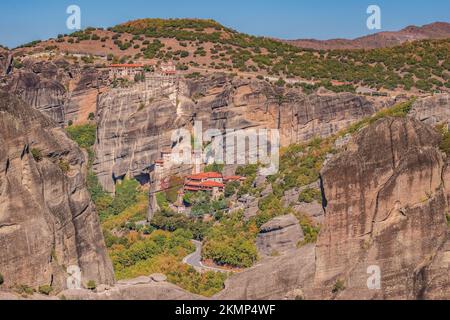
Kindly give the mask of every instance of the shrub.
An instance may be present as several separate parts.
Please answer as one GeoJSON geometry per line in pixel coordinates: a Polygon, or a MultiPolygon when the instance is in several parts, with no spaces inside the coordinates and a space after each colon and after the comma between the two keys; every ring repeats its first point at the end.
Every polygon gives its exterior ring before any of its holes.
{"type": "Polygon", "coordinates": [[[89,280],[87,284],[87,289],[90,290],[95,290],[96,288],[96,282],[93,280],[89,280]]]}
{"type": "Polygon", "coordinates": [[[344,290],[345,290],[345,284],[343,280],[339,279],[340,280],[337,280],[332,289],[332,293],[335,294],[336,294],[344,290]]]}
{"type": "Polygon", "coordinates": [[[32,156],[36,162],[40,162],[43,158],[42,151],[40,149],[36,148],[32,148],[31,151],[32,156]]]}
{"type": "Polygon", "coordinates": [[[313,188],[307,188],[300,193],[299,198],[299,202],[303,203],[311,203],[315,201],[320,201],[322,197],[320,190],[313,188]]]}
{"type": "Polygon", "coordinates": [[[26,285],[20,284],[22,285],[18,285],[15,287],[15,291],[20,294],[25,295],[33,295],[35,291],[35,290],[30,287],[27,285],[26,285]]]}
{"type": "Polygon", "coordinates": [[[49,285],[43,285],[45,286],[40,286],[38,290],[39,292],[40,293],[44,295],[50,295],[50,294],[53,290],[53,288],[49,285]]]}
{"type": "Polygon", "coordinates": [[[69,172],[70,170],[70,165],[68,161],[63,159],[60,159],[59,164],[59,166],[62,172],[65,173],[69,172]]]}
{"type": "Polygon", "coordinates": [[[252,266],[258,259],[258,255],[255,243],[256,237],[259,231],[254,222],[243,222],[243,212],[238,212],[224,217],[219,224],[216,224],[209,230],[205,239],[202,255],[205,259],[210,259],[219,265],[225,265],[242,268],[247,268],[252,266]]]}
{"type": "Polygon", "coordinates": [[[0,272],[0,287],[4,282],[4,278],[2,274],[0,272]]]}
{"type": "Polygon", "coordinates": [[[66,129],[71,139],[75,141],[82,148],[88,149],[94,145],[96,140],[96,125],[94,124],[88,124],[86,125],[72,126],[66,129]]]}
{"type": "Polygon", "coordinates": [[[211,164],[210,164],[206,166],[205,165],[204,171],[205,173],[214,172],[219,173],[223,173],[224,168],[224,164],[220,164],[215,163],[211,164]]]}
{"type": "Polygon", "coordinates": [[[304,240],[298,243],[298,247],[311,243],[316,243],[317,241],[318,236],[320,232],[320,225],[315,224],[311,218],[307,215],[302,213],[296,212],[294,214],[299,221],[299,222],[304,234],[304,240]]]}
{"type": "Polygon", "coordinates": [[[235,181],[228,183],[225,188],[225,197],[228,198],[234,195],[239,188],[240,187],[240,183],[236,181],[235,181]]]}

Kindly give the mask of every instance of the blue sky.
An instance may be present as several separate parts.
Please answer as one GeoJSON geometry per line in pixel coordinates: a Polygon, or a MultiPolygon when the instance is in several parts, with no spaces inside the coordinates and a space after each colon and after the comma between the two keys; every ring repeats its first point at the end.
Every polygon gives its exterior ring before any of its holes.
{"type": "Polygon", "coordinates": [[[397,30],[412,24],[421,25],[437,21],[450,22],[450,0],[444,0],[285,0],[126,0],[15,0],[15,1],[0,1],[0,44],[12,47],[34,40],[53,37],[60,33],[70,33],[66,28],[66,8],[72,4],[80,5],[82,12],[82,27],[92,26],[106,27],[137,18],[151,17],[172,18],[212,18],[227,26],[245,33],[290,39],[305,38],[327,39],[334,38],[353,38],[371,33],[366,26],[366,8],[372,4],[380,5],[382,12],[382,31],[397,30]]]}

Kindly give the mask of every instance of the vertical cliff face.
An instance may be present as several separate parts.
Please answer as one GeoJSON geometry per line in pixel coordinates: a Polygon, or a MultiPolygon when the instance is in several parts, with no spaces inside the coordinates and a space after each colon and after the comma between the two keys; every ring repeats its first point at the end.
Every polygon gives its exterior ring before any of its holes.
{"type": "Polygon", "coordinates": [[[155,79],[128,88],[114,89],[100,96],[98,106],[98,139],[96,147],[97,158],[94,168],[104,188],[109,191],[114,191],[114,181],[127,175],[138,177],[146,174],[146,170],[159,156],[161,149],[171,145],[170,138],[173,130],[181,128],[190,129],[195,121],[201,121],[204,130],[217,129],[224,133],[226,129],[280,129],[281,145],[286,145],[307,140],[317,136],[328,136],[392,103],[391,101],[371,101],[366,98],[350,94],[328,94],[305,95],[298,89],[275,88],[264,81],[238,79],[221,74],[217,74],[195,80],[179,79],[173,83],[159,82],[155,79]]]}
{"type": "Polygon", "coordinates": [[[122,179],[127,175],[139,178],[143,175],[149,174],[147,170],[160,156],[159,152],[165,147],[170,146],[171,131],[186,123],[186,119],[182,121],[178,118],[180,114],[177,104],[175,84],[167,84],[163,87],[152,88],[142,84],[129,88],[120,88],[114,89],[99,98],[98,109],[98,122],[97,143],[95,147],[96,155],[96,160],[94,164],[94,169],[103,187],[110,192],[114,191],[115,180],[122,179]]]}
{"type": "Polygon", "coordinates": [[[94,68],[79,69],[73,68],[69,68],[69,71],[66,77],[67,86],[68,88],[65,106],[65,118],[64,120],[66,124],[71,123],[75,125],[86,123],[86,121],[90,118],[91,114],[95,115],[97,111],[97,103],[100,92],[107,91],[108,77],[108,73],[94,68]]]}
{"type": "Polygon", "coordinates": [[[445,288],[449,287],[448,271],[448,228],[446,218],[448,210],[447,192],[445,179],[447,172],[446,159],[439,149],[440,136],[431,128],[412,118],[391,118],[381,120],[359,133],[345,152],[328,163],[322,173],[325,195],[327,202],[325,221],[316,248],[317,259],[315,280],[316,294],[322,298],[383,299],[419,299],[428,296],[446,298],[442,291],[435,291],[436,280],[445,288]],[[369,290],[367,284],[370,266],[377,266],[381,272],[381,290],[369,290]],[[345,286],[345,290],[335,290],[331,293],[339,281],[345,286]]]}
{"type": "Polygon", "coordinates": [[[66,94],[64,86],[60,83],[58,81],[44,78],[33,72],[24,72],[14,76],[13,80],[9,84],[6,90],[16,93],[20,97],[32,107],[42,112],[58,123],[63,124],[65,116],[64,107],[66,94]]]}
{"type": "Polygon", "coordinates": [[[2,251],[0,258],[0,272],[4,277],[6,286],[25,284],[34,287],[51,283],[57,289],[65,288],[67,275],[66,269],[72,265],[81,267],[84,284],[91,279],[99,283],[112,283],[114,279],[112,267],[107,255],[97,216],[85,185],[86,165],[86,157],[81,151],[54,122],[18,99],[4,92],[0,92],[0,244],[2,251]]]}

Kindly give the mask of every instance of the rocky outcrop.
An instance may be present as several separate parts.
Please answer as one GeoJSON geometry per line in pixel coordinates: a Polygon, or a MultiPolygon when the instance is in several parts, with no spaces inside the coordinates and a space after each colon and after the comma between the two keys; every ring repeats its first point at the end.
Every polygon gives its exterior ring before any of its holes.
{"type": "Polygon", "coordinates": [[[0,46],[0,77],[8,74],[11,68],[12,58],[12,56],[9,51],[5,49],[0,46]]]}
{"type": "Polygon", "coordinates": [[[99,288],[95,291],[83,290],[67,290],[60,293],[58,297],[70,300],[131,300],[135,301],[162,300],[204,300],[205,298],[188,292],[176,286],[165,281],[161,281],[158,279],[154,280],[153,277],[140,277],[140,278],[123,281],[118,282],[115,286],[99,288]]]}
{"type": "Polygon", "coordinates": [[[292,215],[287,215],[285,216],[277,217],[268,222],[261,227],[260,232],[257,238],[257,247],[260,254],[267,256],[279,255],[296,249],[299,243],[304,240],[304,234],[296,217],[292,215]]]}
{"type": "Polygon", "coordinates": [[[351,299],[399,299],[448,298],[449,278],[449,254],[448,249],[449,233],[446,218],[448,210],[446,173],[448,169],[445,157],[438,148],[440,137],[432,128],[410,118],[390,118],[380,120],[359,133],[347,147],[346,151],[328,162],[322,173],[323,185],[326,201],[326,215],[316,248],[316,270],[314,284],[315,290],[309,297],[351,299]],[[380,288],[368,286],[369,272],[376,272],[380,271],[380,288]]]}
{"type": "Polygon", "coordinates": [[[42,285],[51,285],[58,290],[66,288],[67,267],[78,266],[81,270],[83,283],[93,280],[98,284],[104,283],[109,284],[114,282],[113,270],[107,254],[97,215],[91,201],[86,186],[87,156],[71,141],[57,124],[12,95],[0,91],[0,246],[2,250],[0,257],[0,272],[4,277],[5,282],[4,287],[24,284],[35,288],[42,285]]]}
{"type": "Polygon", "coordinates": [[[34,72],[21,72],[14,75],[5,89],[16,94],[29,105],[45,114],[58,123],[63,124],[65,117],[64,107],[66,95],[66,91],[63,85],[59,82],[55,80],[45,78],[34,72]]]}
{"type": "Polygon", "coordinates": [[[138,278],[125,281],[120,281],[113,285],[99,285],[93,290],[82,289],[78,290],[65,290],[59,293],[55,296],[48,296],[35,293],[32,295],[21,295],[13,291],[0,291],[0,301],[5,300],[75,300],[82,301],[87,300],[102,301],[107,300],[122,301],[126,300],[138,301],[161,300],[206,300],[206,298],[188,292],[172,284],[167,282],[165,276],[161,275],[152,275],[149,277],[143,276],[138,278]]]}
{"type": "Polygon", "coordinates": [[[320,192],[320,182],[318,181],[310,185],[298,188],[291,189],[286,191],[282,199],[283,206],[286,208],[290,207],[294,210],[299,213],[304,214],[310,218],[316,223],[320,225],[323,221],[324,215],[323,205],[321,201],[314,199],[310,202],[302,202],[299,200],[299,196],[304,190],[309,189],[314,189],[320,192]]]}
{"type": "Polygon", "coordinates": [[[105,87],[108,83],[108,74],[98,69],[90,67],[81,68],[77,65],[71,64],[67,61],[61,58],[54,61],[41,61],[29,58],[23,60],[23,65],[20,69],[16,69],[4,79],[5,82],[4,89],[17,95],[30,105],[48,116],[58,123],[62,125],[70,123],[76,124],[85,123],[91,113],[96,114],[97,98],[100,90],[105,90],[105,87]]]}
{"type": "Polygon", "coordinates": [[[434,126],[441,124],[446,124],[450,123],[450,94],[438,94],[431,96],[417,100],[413,105],[410,114],[413,117],[429,125],[434,126]]]}
{"type": "Polygon", "coordinates": [[[250,269],[232,276],[226,282],[224,291],[212,298],[219,300],[270,300],[293,299],[302,299],[304,290],[312,285],[315,268],[315,250],[314,245],[307,245],[288,254],[278,257],[271,257],[264,260],[261,263],[250,269]]]}

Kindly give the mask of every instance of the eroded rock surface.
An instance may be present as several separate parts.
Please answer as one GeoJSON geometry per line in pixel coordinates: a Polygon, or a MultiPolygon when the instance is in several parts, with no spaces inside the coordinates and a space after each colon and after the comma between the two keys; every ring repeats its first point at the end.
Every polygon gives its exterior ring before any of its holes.
{"type": "Polygon", "coordinates": [[[73,265],[81,267],[83,283],[93,280],[98,284],[114,282],[113,270],[107,254],[97,215],[90,199],[86,186],[86,156],[56,123],[14,96],[0,91],[0,247],[2,248],[0,258],[0,272],[4,277],[6,287],[22,284],[36,288],[43,285],[52,285],[56,290],[65,288],[67,276],[66,268],[73,265]]]}
{"type": "Polygon", "coordinates": [[[450,120],[450,94],[438,94],[424,98],[418,100],[413,104],[411,112],[411,116],[419,120],[432,126],[445,123],[448,124],[450,120]]]}
{"type": "Polygon", "coordinates": [[[174,129],[191,129],[195,121],[201,121],[204,132],[208,129],[217,129],[220,134],[224,134],[226,129],[280,129],[281,144],[285,145],[306,140],[316,136],[328,136],[392,103],[389,99],[381,101],[377,101],[351,94],[329,94],[303,95],[300,89],[276,89],[271,85],[262,81],[232,78],[222,74],[216,74],[196,80],[179,79],[173,83],[169,83],[155,79],[127,88],[114,89],[100,96],[98,106],[98,141],[96,147],[97,158],[94,168],[104,188],[109,191],[114,191],[114,182],[128,175],[145,180],[149,168],[160,155],[161,150],[171,146],[171,136],[174,129]]]}
{"type": "Polygon", "coordinates": [[[158,300],[205,300],[206,298],[188,292],[174,285],[164,281],[154,281],[148,278],[148,281],[144,282],[131,280],[123,283],[119,283],[113,287],[109,287],[101,292],[95,292],[87,290],[67,290],[60,293],[59,296],[69,300],[131,300],[135,301],[158,300]]]}
{"type": "Polygon", "coordinates": [[[269,256],[282,254],[296,249],[299,243],[304,240],[304,234],[296,217],[292,215],[287,215],[285,216],[277,217],[268,222],[261,227],[260,232],[257,238],[257,247],[259,252],[263,255],[269,256]]]}
{"type": "Polygon", "coordinates": [[[387,118],[379,121],[359,133],[349,145],[347,151],[328,162],[322,173],[325,195],[327,202],[325,219],[316,248],[317,260],[316,264],[315,285],[316,291],[311,295],[320,298],[365,299],[395,299],[448,298],[449,279],[448,232],[446,217],[448,206],[445,173],[447,169],[445,156],[438,148],[440,137],[432,128],[410,118],[387,118]],[[370,290],[367,285],[368,269],[374,266],[381,270],[381,290],[370,290]]]}
{"type": "Polygon", "coordinates": [[[314,245],[307,245],[288,254],[278,257],[272,257],[262,261],[261,263],[250,269],[232,276],[227,280],[225,290],[212,298],[219,300],[270,300],[293,299],[297,298],[294,291],[301,292],[306,288],[312,285],[315,268],[315,250],[314,245]]]}
{"type": "Polygon", "coordinates": [[[67,124],[70,122],[74,124],[82,123],[87,121],[90,113],[96,114],[97,99],[99,92],[104,89],[108,82],[108,74],[95,68],[81,68],[78,66],[69,64],[66,60],[60,59],[53,61],[42,61],[31,59],[24,59],[23,66],[19,69],[12,68],[13,72],[4,77],[4,90],[8,91],[17,95],[34,108],[42,112],[61,125],[67,124]]]}

